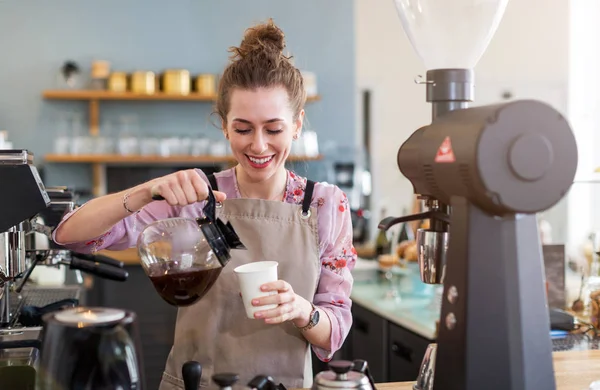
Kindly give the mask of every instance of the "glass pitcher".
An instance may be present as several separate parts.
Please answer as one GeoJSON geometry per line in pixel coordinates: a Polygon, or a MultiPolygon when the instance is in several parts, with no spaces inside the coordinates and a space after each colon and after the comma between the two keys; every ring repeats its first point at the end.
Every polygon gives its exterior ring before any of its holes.
{"type": "MultiPolygon", "coordinates": [[[[216,281],[225,265],[230,261],[230,249],[246,249],[231,224],[216,218],[216,200],[209,187],[209,197],[203,209],[204,218],[170,218],[156,221],[146,226],[138,238],[137,247],[144,270],[159,294],[165,301],[174,306],[188,306],[194,304],[207,294],[216,281]]],[[[158,196],[155,200],[163,199],[158,196]]]]}

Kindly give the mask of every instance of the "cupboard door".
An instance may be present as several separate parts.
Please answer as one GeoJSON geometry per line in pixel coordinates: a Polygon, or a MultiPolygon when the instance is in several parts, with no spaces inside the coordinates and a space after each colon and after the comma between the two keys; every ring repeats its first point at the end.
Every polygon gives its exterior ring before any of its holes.
{"type": "Polygon", "coordinates": [[[426,339],[392,323],[389,323],[389,339],[387,347],[388,355],[388,376],[387,381],[393,382],[412,381],[416,380],[422,360],[428,346],[431,341],[426,339]]]}
{"type": "Polygon", "coordinates": [[[350,348],[351,352],[351,360],[358,359],[362,359],[367,361],[371,373],[375,382],[385,382],[387,375],[387,353],[385,349],[387,342],[387,333],[388,329],[386,320],[366,309],[354,303],[352,308],[353,316],[353,323],[351,332],[349,337],[351,344],[350,348]]]}

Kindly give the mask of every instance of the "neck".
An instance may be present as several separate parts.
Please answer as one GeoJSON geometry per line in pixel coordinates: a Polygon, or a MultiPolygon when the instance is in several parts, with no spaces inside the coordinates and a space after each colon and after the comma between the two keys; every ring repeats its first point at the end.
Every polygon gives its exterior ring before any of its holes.
{"type": "Polygon", "coordinates": [[[252,181],[248,176],[242,167],[238,165],[235,169],[236,177],[238,188],[242,197],[257,199],[272,200],[280,200],[285,190],[287,179],[287,173],[284,167],[280,167],[277,172],[267,179],[262,181],[252,181]]]}

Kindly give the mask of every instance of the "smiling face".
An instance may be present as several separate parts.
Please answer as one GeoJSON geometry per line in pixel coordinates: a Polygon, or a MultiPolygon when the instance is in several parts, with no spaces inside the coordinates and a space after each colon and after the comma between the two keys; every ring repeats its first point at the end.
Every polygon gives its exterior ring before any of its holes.
{"type": "Polygon", "coordinates": [[[260,182],[270,179],[279,171],[284,169],[284,164],[289,154],[294,137],[299,136],[302,127],[303,111],[295,118],[289,103],[287,91],[282,86],[272,88],[259,88],[254,90],[234,89],[230,97],[230,106],[226,123],[223,123],[223,130],[230,143],[232,152],[242,168],[247,179],[252,182],[260,182]]]}

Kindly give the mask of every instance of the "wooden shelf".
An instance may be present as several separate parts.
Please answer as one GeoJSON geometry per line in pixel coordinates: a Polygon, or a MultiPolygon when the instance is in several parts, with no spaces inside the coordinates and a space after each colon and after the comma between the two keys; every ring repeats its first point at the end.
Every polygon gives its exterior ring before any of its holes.
{"type": "MultiPolygon", "coordinates": [[[[43,98],[53,100],[87,100],[124,101],[128,100],[133,101],[216,101],[217,95],[203,95],[196,93],[192,93],[185,95],[159,93],[151,94],[139,94],[128,92],[117,92],[102,90],[48,90],[43,92],[43,98]]],[[[307,97],[308,102],[321,100],[319,95],[307,97]]]]}
{"type": "MultiPolygon", "coordinates": [[[[164,101],[213,102],[217,100],[217,95],[203,95],[196,93],[191,93],[187,95],[167,94],[160,92],[153,94],[140,94],[129,92],[117,92],[102,90],[46,90],[41,94],[45,99],[56,100],[87,101],[88,105],[89,134],[96,137],[100,132],[100,101],[164,101]]],[[[65,163],[87,163],[92,164],[93,194],[99,196],[106,194],[106,164],[185,164],[212,163],[232,163],[236,161],[231,157],[201,156],[197,157],[185,156],[164,157],[156,156],[132,156],[110,155],[60,155],[50,154],[45,157],[46,162],[65,163]]],[[[289,161],[305,161],[322,159],[320,157],[314,158],[291,157],[289,161]]],[[[320,95],[308,97],[307,102],[320,101],[320,95]]]]}
{"type": "MultiPolygon", "coordinates": [[[[116,154],[104,155],[73,155],[49,154],[44,157],[46,162],[59,163],[81,163],[104,164],[121,164],[125,163],[138,164],[162,164],[186,164],[209,163],[232,163],[236,161],[233,156],[213,156],[209,155],[203,156],[185,156],[187,155],[166,157],[158,156],[143,156],[139,155],[125,156],[116,154]]],[[[313,157],[303,156],[289,156],[287,161],[313,161],[322,160],[322,155],[313,157]]]]}

